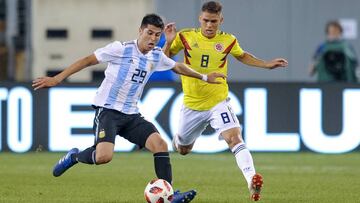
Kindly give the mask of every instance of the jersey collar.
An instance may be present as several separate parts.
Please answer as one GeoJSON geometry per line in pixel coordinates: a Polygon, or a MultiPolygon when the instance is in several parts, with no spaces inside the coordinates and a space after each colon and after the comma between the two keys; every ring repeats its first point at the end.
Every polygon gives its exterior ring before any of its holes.
{"type": "Polygon", "coordinates": [[[199,34],[200,38],[204,40],[211,41],[217,38],[218,34],[219,34],[219,30],[217,30],[216,34],[213,38],[209,38],[205,37],[202,33],[201,28],[197,28],[199,29],[199,34]]]}
{"type": "Polygon", "coordinates": [[[151,50],[145,54],[142,53],[139,49],[138,44],[138,40],[136,40],[138,39],[134,40],[135,46],[138,53],[143,56],[147,56],[152,50],[151,50]]]}

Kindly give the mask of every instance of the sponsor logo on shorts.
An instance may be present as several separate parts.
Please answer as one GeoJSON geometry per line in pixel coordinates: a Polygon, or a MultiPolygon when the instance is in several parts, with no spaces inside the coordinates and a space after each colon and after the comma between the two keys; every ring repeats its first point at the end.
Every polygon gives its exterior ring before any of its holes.
{"type": "Polygon", "coordinates": [[[99,133],[98,136],[100,138],[104,138],[105,136],[105,132],[103,128],[99,133]]]}

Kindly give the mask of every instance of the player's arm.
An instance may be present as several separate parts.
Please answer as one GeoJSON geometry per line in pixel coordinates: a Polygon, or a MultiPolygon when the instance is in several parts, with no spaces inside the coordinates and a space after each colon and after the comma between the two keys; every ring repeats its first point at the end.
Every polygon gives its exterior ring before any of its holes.
{"type": "Polygon", "coordinates": [[[258,58],[247,52],[243,52],[241,55],[234,57],[238,60],[247,65],[257,67],[268,69],[272,69],[280,67],[286,67],[288,64],[287,60],[286,60],[282,58],[277,58],[269,61],[265,61],[258,58]]]}
{"type": "Polygon", "coordinates": [[[170,52],[170,50],[171,46],[173,41],[169,41],[167,39],[163,48],[162,48],[165,55],[169,57],[173,57],[175,55],[170,52]]]}
{"type": "Polygon", "coordinates": [[[90,55],[77,61],[65,69],[60,73],[53,77],[42,77],[38,78],[33,81],[32,86],[35,90],[43,88],[55,86],[61,82],[66,78],[75,73],[89,66],[94,65],[99,63],[94,53],[90,55]]]}
{"type": "Polygon", "coordinates": [[[170,52],[171,45],[174,40],[176,36],[176,28],[175,23],[170,23],[165,26],[164,31],[166,41],[164,46],[163,49],[164,54],[169,57],[173,57],[172,56],[170,52]]]}
{"type": "Polygon", "coordinates": [[[200,79],[209,83],[215,84],[219,84],[221,83],[220,81],[216,81],[217,78],[221,78],[225,79],[226,77],[226,76],[220,73],[216,73],[216,72],[205,75],[201,74],[194,70],[190,68],[186,65],[183,63],[179,63],[177,62],[172,70],[176,73],[182,75],[195,78],[200,79]]]}

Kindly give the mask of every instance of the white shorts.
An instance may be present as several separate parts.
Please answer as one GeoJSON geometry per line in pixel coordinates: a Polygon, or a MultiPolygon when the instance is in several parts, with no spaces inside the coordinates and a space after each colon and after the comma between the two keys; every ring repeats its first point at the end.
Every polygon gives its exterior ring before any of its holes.
{"type": "Polygon", "coordinates": [[[211,109],[207,111],[198,111],[190,109],[183,105],[181,109],[180,114],[179,129],[175,139],[176,144],[180,145],[185,146],[193,144],[198,137],[199,137],[209,124],[219,135],[219,139],[221,139],[221,133],[229,129],[239,127],[237,128],[241,128],[240,124],[235,114],[232,109],[228,98],[215,106],[211,109]]]}

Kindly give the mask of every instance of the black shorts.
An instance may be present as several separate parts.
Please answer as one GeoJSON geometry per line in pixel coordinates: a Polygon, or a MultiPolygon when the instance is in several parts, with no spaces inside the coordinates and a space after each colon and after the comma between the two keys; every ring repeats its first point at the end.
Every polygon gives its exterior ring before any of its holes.
{"type": "Polygon", "coordinates": [[[95,138],[95,145],[101,142],[108,142],[115,143],[115,139],[116,135],[120,135],[120,136],[137,145],[141,148],[145,147],[146,141],[151,134],[158,131],[154,125],[150,122],[144,119],[144,117],[140,114],[125,114],[121,112],[114,110],[101,107],[96,107],[94,122],[94,126],[93,126],[95,138]]]}

